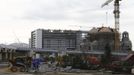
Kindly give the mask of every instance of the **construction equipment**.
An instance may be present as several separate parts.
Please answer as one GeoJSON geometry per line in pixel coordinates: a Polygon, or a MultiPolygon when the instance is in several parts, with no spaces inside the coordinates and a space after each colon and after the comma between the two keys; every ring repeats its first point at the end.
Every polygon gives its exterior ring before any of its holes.
{"type": "Polygon", "coordinates": [[[19,69],[20,72],[24,72],[29,70],[28,69],[31,65],[31,57],[16,57],[15,59],[11,60],[9,60],[9,63],[11,63],[10,67],[11,65],[10,70],[13,72],[17,72],[19,69]]]}
{"type": "MultiPolygon", "coordinates": [[[[119,36],[120,38],[119,29],[119,23],[120,13],[119,8],[120,10],[119,5],[120,7],[119,2],[122,0],[114,0],[114,11],[113,14],[114,12],[115,24],[115,43],[114,41],[115,45],[115,50],[119,50],[120,48],[120,39],[119,36]]],[[[107,5],[113,1],[113,0],[107,0],[104,4],[103,3],[101,7],[105,7],[103,6],[107,5]]]]}
{"type": "MultiPolygon", "coordinates": [[[[120,14],[119,16],[120,13],[119,8],[120,10],[119,5],[119,1],[122,1],[120,0],[115,0],[114,3],[114,10],[113,14],[114,12],[115,22],[115,28],[118,32],[119,30],[119,22],[120,14]]],[[[103,3],[101,7],[105,7],[104,6],[109,4],[109,3],[113,1],[114,0],[107,0],[104,4],[103,3]]]]}

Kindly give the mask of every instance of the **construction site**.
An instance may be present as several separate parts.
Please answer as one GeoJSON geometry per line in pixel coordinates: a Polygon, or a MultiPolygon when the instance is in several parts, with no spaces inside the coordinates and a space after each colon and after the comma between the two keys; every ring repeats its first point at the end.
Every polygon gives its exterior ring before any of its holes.
{"type": "Polygon", "coordinates": [[[0,71],[0,72],[4,74],[4,72],[8,75],[13,74],[19,75],[19,73],[23,74],[38,75],[38,74],[43,75],[80,75],[102,75],[109,74],[107,75],[117,74],[121,74],[123,75],[130,74],[130,75],[134,73],[134,53],[132,49],[132,43],[129,37],[129,32],[126,31],[126,30],[122,33],[120,33],[120,1],[122,0],[108,0],[101,6],[103,7],[114,1],[114,8],[113,15],[114,13],[115,24],[114,28],[101,26],[103,27],[94,27],[90,30],[88,31],[84,31],[54,30],[53,31],[40,29],[31,32],[30,47],[31,48],[13,48],[15,49],[1,47],[0,50],[0,55],[1,61],[5,61],[6,63],[8,60],[8,66],[6,66],[5,71],[0,71]],[[83,39],[81,36],[84,32],[86,34],[83,39]],[[35,60],[32,59],[37,59],[35,60]]]}

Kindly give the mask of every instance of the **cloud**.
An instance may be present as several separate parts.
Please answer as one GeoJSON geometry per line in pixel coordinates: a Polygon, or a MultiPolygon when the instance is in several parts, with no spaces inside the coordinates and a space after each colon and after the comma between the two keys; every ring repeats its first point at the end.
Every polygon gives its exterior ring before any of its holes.
{"type": "MultiPolygon", "coordinates": [[[[74,25],[98,26],[102,26],[103,23],[105,27],[106,26],[109,26],[114,27],[113,2],[103,8],[101,8],[101,5],[106,1],[104,0],[0,0],[0,11],[1,9],[0,16],[0,31],[1,37],[0,41],[3,42],[5,41],[10,42],[12,41],[13,42],[15,37],[13,35],[10,31],[14,30],[15,31],[17,36],[23,41],[21,42],[28,42],[28,38],[30,37],[30,32],[38,28],[43,28],[67,29],[79,29],[79,27],[72,27],[68,25],[74,25]],[[106,12],[108,12],[107,19],[108,17],[108,24],[106,24],[106,12]],[[7,38],[10,37],[12,38],[7,38]]],[[[132,0],[122,0],[120,6],[121,10],[121,20],[120,22],[121,32],[124,31],[128,30],[130,32],[131,38],[132,39],[134,40],[133,38],[134,34],[133,33],[134,15],[133,16],[134,10],[133,12],[134,5],[133,7],[134,1],[132,0]]],[[[83,27],[82,30],[87,29],[83,27]]]]}
{"type": "Polygon", "coordinates": [[[73,18],[73,20],[77,19],[76,20],[80,18],[86,13],[84,12],[88,12],[88,14],[93,14],[88,11],[94,11],[99,9],[101,4],[97,5],[98,4],[94,4],[95,2],[87,0],[83,1],[77,0],[48,0],[50,1],[46,0],[38,0],[40,1],[35,0],[31,3],[30,3],[28,7],[27,6],[25,13],[24,11],[24,15],[20,16],[23,19],[33,19],[38,20],[42,19],[47,20],[72,20],[73,18]],[[96,8],[95,6],[100,6],[96,8]],[[91,6],[93,7],[90,7],[91,6]]]}

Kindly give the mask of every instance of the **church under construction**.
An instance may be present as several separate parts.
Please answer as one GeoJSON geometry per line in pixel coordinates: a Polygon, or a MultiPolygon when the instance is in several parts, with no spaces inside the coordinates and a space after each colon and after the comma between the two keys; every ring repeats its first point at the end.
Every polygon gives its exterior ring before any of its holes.
{"type": "Polygon", "coordinates": [[[126,51],[131,51],[132,49],[132,44],[129,38],[129,33],[125,31],[126,32],[123,32],[121,36],[122,36],[120,40],[120,36],[119,32],[117,37],[116,34],[117,36],[117,31],[114,29],[109,27],[105,27],[95,28],[95,27],[93,28],[89,31],[87,35],[81,44],[81,49],[84,50],[82,49],[87,50],[105,50],[106,43],[107,44],[109,44],[111,48],[111,50],[116,50],[115,47],[117,45],[119,46],[118,51],[119,50],[126,51]],[[119,39],[119,43],[118,41],[119,39]]]}

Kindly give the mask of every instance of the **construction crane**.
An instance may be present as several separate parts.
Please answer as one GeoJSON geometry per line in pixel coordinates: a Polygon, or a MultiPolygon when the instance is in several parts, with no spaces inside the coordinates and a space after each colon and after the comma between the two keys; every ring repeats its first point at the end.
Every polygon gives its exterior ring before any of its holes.
{"type": "MultiPolygon", "coordinates": [[[[113,14],[114,12],[115,22],[115,28],[118,32],[119,30],[119,23],[120,13],[119,9],[120,11],[119,5],[120,7],[119,2],[122,0],[115,0],[114,3],[114,10],[113,14]]],[[[101,7],[105,7],[103,6],[107,5],[113,1],[114,0],[107,0],[104,4],[103,3],[101,7]]]]}
{"type": "MultiPolygon", "coordinates": [[[[119,31],[119,25],[120,11],[120,7],[119,9],[120,4],[118,3],[122,0],[114,0],[114,11],[113,10],[115,21],[115,43],[114,41],[115,45],[115,50],[119,50],[120,46],[120,39],[119,36],[120,38],[119,31]]],[[[113,1],[113,0],[107,0],[104,4],[103,3],[101,7],[105,7],[103,6],[107,5],[113,1]]]]}

